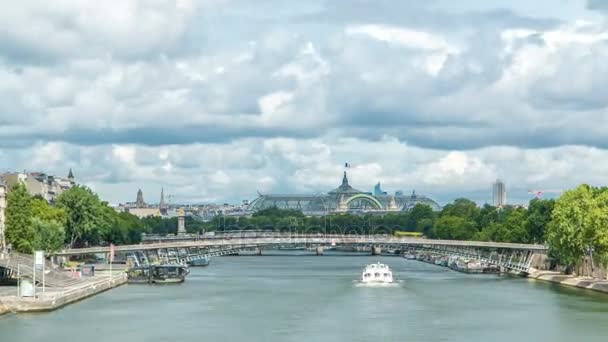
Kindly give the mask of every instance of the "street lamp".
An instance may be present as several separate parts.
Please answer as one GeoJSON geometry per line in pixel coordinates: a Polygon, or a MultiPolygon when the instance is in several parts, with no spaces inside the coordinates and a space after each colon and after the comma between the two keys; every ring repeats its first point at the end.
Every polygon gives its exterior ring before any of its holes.
{"type": "Polygon", "coordinates": [[[591,277],[593,277],[594,266],[593,261],[593,254],[594,248],[591,246],[587,245],[586,247],[585,245],[585,258],[588,254],[589,255],[591,264],[591,277]]]}

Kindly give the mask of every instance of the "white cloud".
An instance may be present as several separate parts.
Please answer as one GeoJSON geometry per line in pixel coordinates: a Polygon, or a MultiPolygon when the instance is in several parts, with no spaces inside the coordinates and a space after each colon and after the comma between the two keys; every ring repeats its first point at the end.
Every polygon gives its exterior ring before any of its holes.
{"type": "Polygon", "coordinates": [[[513,187],[563,187],[586,181],[601,184],[607,167],[600,161],[607,156],[608,100],[603,91],[608,85],[608,38],[604,18],[558,14],[559,22],[539,16],[522,17],[513,12],[487,13],[466,9],[441,11],[441,4],[406,6],[398,2],[350,5],[339,3],[329,6],[317,0],[304,6],[272,11],[256,2],[129,0],[102,2],[59,0],[48,6],[28,0],[6,4],[0,16],[0,168],[37,169],[63,174],[71,167],[88,184],[113,201],[130,200],[138,187],[154,189],[164,185],[185,201],[237,200],[255,195],[255,190],[312,193],[329,190],[339,184],[343,162],[350,161],[352,185],[367,191],[379,180],[389,189],[418,190],[446,199],[485,191],[496,176],[504,179],[513,187]]]}
{"type": "Polygon", "coordinates": [[[466,184],[470,186],[473,185],[478,188],[481,186],[489,184],[492,179],[496,178],[496,172],[489,166],[484,164],[484,162],[478,158],[472,157],[464,152],[450,152],[435,162],[430,163],[420,168],[416,172],[425,184],[440,186],[449,186],[466,184]]]}
{"type": "Polygon", "coordinates": [[[567,146],[545,149],[524,149],[513,147],[489,147],[462,152],[434,150],[410,146],[390,137],[377,141],[324,138],[303,140],[290,138],[250,139],[223,144],[166,145],[160,155],[157,148],[131,145],[78,146],[60,143],[47,143],[20,150],[19,154],[0,152],[4,167],[12,165],[14,169],[41,170],[63,176],[69,168],[73,168],[78,181],[94,187],[104,199],[114,203],[133,199],[138,188],[142,188],[148,201],[152,201],[163,186],[177,201],[192,202],[225,201],[236,202],[257,197],[257,192],[300,193],[314,194],[328,191],[340,185],[344,161],[352,165],[348,172],[351,185],[363,191],[369,191],[379,181],[388,192],[416,189],[418,193],[428,195],[444,203],[458,196],[474,195],[477,201],[490,201],[491,184],[497,177],[506,181],[512,198],[518,202],[528,199],[527,189],[569,188],[583,182],[601,186],[608,170],[608,151],[584,146],[567,146]]]}
{"type": "Polygon", "coordinates": [[[413,48],[417,48],[427,50],[438,50],[453,53],[458,53],[458,47],[449,44],[443,37],[426,32],[407,28],[392,27],[384,25],[366,24],[367,25],[348,26],[345,31],[347,35],[364,35],[385,42],[413,48]]]}

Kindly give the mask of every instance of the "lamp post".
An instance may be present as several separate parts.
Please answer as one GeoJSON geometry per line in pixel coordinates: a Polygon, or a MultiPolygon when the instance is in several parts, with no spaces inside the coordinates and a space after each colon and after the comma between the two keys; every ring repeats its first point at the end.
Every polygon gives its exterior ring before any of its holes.
{"type": "Polygon", "coordinates": [[[585,257],[588,255],[590,259],[591,269],[591,271],[590,276],[593,277],[594,266],[593,259],[593,254],[594,248],[591,246],[587,245],[586,247],[585,245],[585,257]]]}

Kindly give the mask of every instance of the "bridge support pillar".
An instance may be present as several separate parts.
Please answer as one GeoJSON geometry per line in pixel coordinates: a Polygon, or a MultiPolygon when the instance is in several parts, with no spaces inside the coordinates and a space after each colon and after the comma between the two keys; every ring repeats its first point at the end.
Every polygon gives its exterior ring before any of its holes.
{"type": "Polygon", "coordinates": [[[324,250],[322,246],[317,246],[316,249],[316,255],[319,256],[323,255],[324,251],[324,250]]]}
{"type": "Polygon", "coordinates": [[[259,248],[257,249],[256,250],[256,255],[261,256],[262,256],[262,250],[263,249],[259,248]]]}
{"type": "Polygon", "coordinates": [[[381,247],[377,246],[373,246],[371,250],[372,255],[380,255],[382,252],[381,247]]]}

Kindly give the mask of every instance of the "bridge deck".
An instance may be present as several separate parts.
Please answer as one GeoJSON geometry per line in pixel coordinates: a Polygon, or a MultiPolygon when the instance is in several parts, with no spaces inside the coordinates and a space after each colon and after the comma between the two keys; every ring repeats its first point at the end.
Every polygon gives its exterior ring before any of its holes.
{"type": "MultiPolygon", "coordinates": [[[[114,247],[116,252],[126,252],[172,248],[179,248],[200,247],[209,248],[231,246],[257,246],[303,244],[314,244],[327,245],[331,244],[342,245],[392,245],[399,246],[404,245],[421,246],[455,246],[462,247],[508,249],[542,252],[547,251],[547,247],[543,245],[510,243],[450,240],[439,240],[407,237],[377,236],[335,235],[329,236],[307,235],[282,235],[280,236],[258,237],[214,238],[195,240],[132,245],[123,245],[114,247]]],[[[81,255],[105,253],[110,253],[110,247],[92,247],[86,248],[67,249],[53,254],[59,256],[81,255]]]]}

